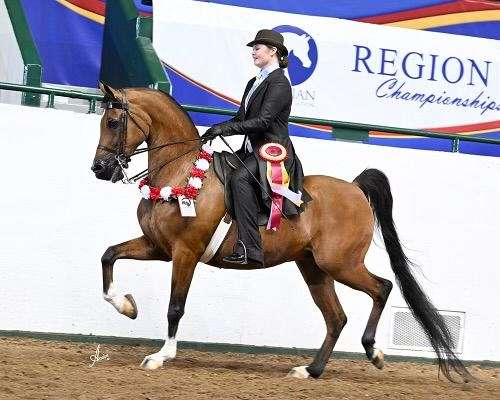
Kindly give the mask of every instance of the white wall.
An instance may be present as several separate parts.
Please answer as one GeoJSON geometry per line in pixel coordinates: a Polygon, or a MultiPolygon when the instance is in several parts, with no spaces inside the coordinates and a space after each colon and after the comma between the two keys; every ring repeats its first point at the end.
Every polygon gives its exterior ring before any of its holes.
{"type": "MultiPolygon", "coordinates": [[[[1,45],[0,52],[0,82],[19,83],[23,83],[24,64],[22,58],[18,45],[4,1],[0,1],[0,41],[1,45]]],[[[21,93],[0,90],[0,102],[7,103],[20,104],[21,100],[21,93]]]]}
{"type": "MultiPolygon", "coordinates": [[[[134,213],[140,196],[136,187],[97,181],[90,170],[99,132],[99,116],[0,104],[0,169],[4,174],[0,199],[0,330],[21,330],[157,338],[165,337],[171,264],[159,262],[118,261],[115,268],[115,281],[120,289],[134,294],[139,307],[139,316],[134,322],[119,314],[102,299],[100,257],[108,246],[141,235],[134,213]]],[[[293,138],[307,174],[329,174],[351,180],[368,166],[384,170],[391,182],[395,201],[394,217],[402,240],[408,248],[408,255],[421,264],[424,277],[419,278],[438,309],[466,312],[463,359],[500,360],[500,350],[495,339],[500,337],[498,238],[500,231],[499,185],[500,159],[494,158],[293,138]]],[[[308,348],[319,348],[325,332],[321,315],[314,305],[296,267],[290,263],[269,270],[244,272],[219,270],[200,264],[195,276],[179,332],[181,340],[308,348]]],[[[372,303],[366,295],[338,285],[338,293],[349,319],[335,350],[363,352],[360,340],[372,303]]],[[[378,345],[391,354],[430,355],[422,352],[388,350],[391,306],[405,306],[397,288],[391,295],[377,334],[378,345]]],[[[381,239],[377,237],[369,252],[367,264],[373,273],[394,280],[381,239]]]]}

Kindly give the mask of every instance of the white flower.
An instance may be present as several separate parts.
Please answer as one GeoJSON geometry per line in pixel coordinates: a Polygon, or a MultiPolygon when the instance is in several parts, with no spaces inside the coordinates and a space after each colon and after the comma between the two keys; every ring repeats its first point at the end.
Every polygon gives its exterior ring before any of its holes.
{"type": "Polygon", "coordinates": [[[203,159],[198,159],[195,164],[196,168],[201,169],[199,170],[207,171],[209,168],[209,163],[207,160],[203,159]]]}
{"type": "Polygon", "coordinates": [[[171,195],[172,189],[170,186],[165,186],[167,187],[163,187],[160,191],[160,196],[161,196],[163,200],[168,201],[171,195]]]}
{"type": "Polygon", "coordinates": [[[202,146],[202,150],[203,150],[209,154],[212,155],[214,151],[211,146],[207,143],[206,143],[202,146]]]}
{"type": "Polygon", "coordinates": [[[200,178],[196,177],[191,177],[188,182],[188,184],[196,188],[196,189],[200,189],[202,186],[202,181],[200,178]]]}
{"type": "Polygon", "coordinates": [[[142,197],[147,200],[150,199],[150,187],[148,185],[144,185],[140,190],[142,197]]]}

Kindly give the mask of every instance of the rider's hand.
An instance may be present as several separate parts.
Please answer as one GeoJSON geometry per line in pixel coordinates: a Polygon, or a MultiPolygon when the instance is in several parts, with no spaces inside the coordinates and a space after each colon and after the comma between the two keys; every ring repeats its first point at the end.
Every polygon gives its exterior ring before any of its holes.
{"type": "Polygon", "coordinates": [[[214,126],[208,129],[201,137],[201,141],[204,143],[210,141],[211,141],[222,134],[222,129],[216,125],[214,125],[214,126]]]}

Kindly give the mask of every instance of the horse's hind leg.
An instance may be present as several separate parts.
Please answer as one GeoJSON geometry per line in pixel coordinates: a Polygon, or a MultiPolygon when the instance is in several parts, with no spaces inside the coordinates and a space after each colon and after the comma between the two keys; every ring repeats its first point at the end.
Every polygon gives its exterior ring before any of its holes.
{"type": "Polygon", "coordinates": [[[393,285],[390,281],[377,276],[371,273],[366,268],[362,263],[353,268],[345,268],[339,271],[334,275],[336,280],[354,289],[362,291],[368,294],[373,299],[373,306],[364,332],[362,338],[362,344],[368,358],[377,368],[382,369],[384,364],[384,356],[382,351],[374,347],[376,330],[382,312],[393,285]]]}
{"type": "Polygon", "coordinates": [[[346,316],[339,301],[334,288],[334,280],[326,273],[319,269],[311,255],[303,260],[297,261],[296,262],[305,281],[316,304],[322,313],[325,320],[327,330],[325,339],[321,347],[317,353],[313,361],[309,366],[295,367],[290,371],[289,376],[301,378],[306,378],[310,376],[317,378],[322,374],[340,334],[347,321],[346,316]]]}
{"type": "Polygon", "coordinates": [[[166,260],[166,256],[163,256],[146,237],[142,236],[123,243],[109,247],[103,255],[101,259],[103,278],[103,298],[110,303],[121,313],[133,319],[137,318],[137,307],[132,295],[130,294],[125,295],[119,294],[113,283],[113,267],[116,260],[121,259],[152,260],[166,260]]]}

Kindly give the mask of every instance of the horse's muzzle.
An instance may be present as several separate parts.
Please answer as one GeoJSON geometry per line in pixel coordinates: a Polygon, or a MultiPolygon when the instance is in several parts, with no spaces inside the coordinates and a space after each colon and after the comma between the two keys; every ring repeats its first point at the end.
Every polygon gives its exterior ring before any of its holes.
{"type": "Polygon", "coordinates": [[[95,158],[91,167],[91,169],[94,173],[97,178],[103,180],[112,181],[113,183],[123,178],[123,174],[119,165],[115,160],[110,160],[95,158]]]}

